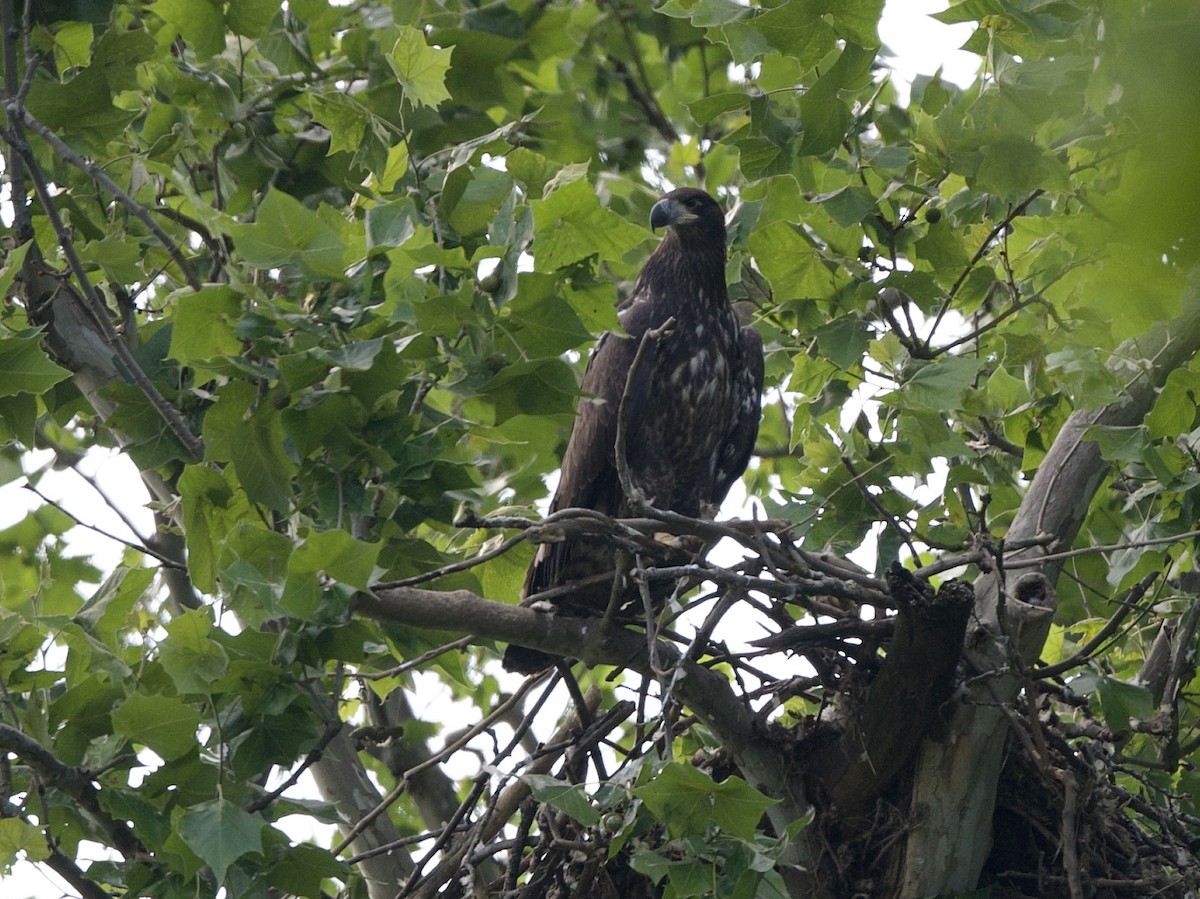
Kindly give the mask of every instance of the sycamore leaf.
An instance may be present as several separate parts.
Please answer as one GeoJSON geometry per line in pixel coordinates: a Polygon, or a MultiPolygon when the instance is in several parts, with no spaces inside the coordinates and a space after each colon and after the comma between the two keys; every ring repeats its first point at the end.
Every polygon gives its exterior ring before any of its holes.
{"type": "Polygon", "coordinates": [[[217,882],[223,881],[230,865],[245,854],[262,851],[262,822],[225,798],[211,801],[195,805],[185,811],[179,824],[179,834],[185,844],[211,867],[217,882]]]}
{"type": "Polygon", "coordinates": [[[115,732],[133,742],[147,747],[168,761],[178,758],[196,746],[196,732],[201,720],[200,714],[191,706],[178,698],[157,694],[134,693],[111,714],[115,732]]]}
{"type": "Polygon", "coordinates": [[[543,200],[533,202],[535,229],[535,271],[553,271],[597,253],[601,259],[617,259],[648,237],[646,230],[626,221],[612,211],[602,207],[590,183],[580,178],[559,188],[543,200]]]}
{"type": "Polygon", "coordinates": [[[12,396],[20,393],[41,394],[70,376],[70,372],[51,361],[40,346],[36,336],[24,338],[17,337],[0,339],[0,396],[12,396]]]}
{"type": "Polygon", "coordinates": [[[962,409],[962,393],[974,383],[982,362],[977,358],[947,356],[920,368],[904,384],[902,389],[884,398],[906,408],[914,406],[938,410],[962,409]]]}
{"type": "Polygon", "coordinates": [[[558,809],[585,826],[590,826],[599,822],[600,814],[593,806],[580,785],[568,783],[547,775],[527,774],[521,778],[530,788],[535,798],[558,809]]]}
{"type": "Polygon", "coordinates": [[[158,643],[158,660],[180,693],[207,693],[212,683],[222,677],[227,671],[229,660],[224,648],[211,638],[212,624],[205,611],[197,610],[180,614],[166,626],[169,635],[158,643]]]}
{"type": "Polygon", "coordinates": [[[299,843],[286,849],[271,871],[269,877],[271,885],[287,894],[309,897],[315,899],[328,894],[321,888],[325,879],[336,877],[346,879],[350,868],[337,859],[329,850],[307,843],[299,843]]]}
{"type": "Polygon", "coordinates": [[[356,152],[361,144],[369,121],[368,112],[353,99],[342,94],[336,92],[323,95],[309,95],[308,102],[314,121],[324,126],[330,133],[329,156],[341,151],[356,152]]]}
{"type": "Polygon", "coordinates": [[[288,561],[289,574],[300,572],[311,573],[321,572],[338,581],[363,590],[368,589],[375,563],[383,543],[370,543],[356,539],[343,529],[310,532],[294,551],[288,561]]]}
{"type": "Polygon", "coordinates": [[[33,242],[27,241],[7,254],[4,267],[0,272],[0,296],[8,297],[13,284],[24,264],[25,257],[33,242]]]}
{"type": "Polygon", "coordinates": [[[7,873],[9,868],[19,857],[18,853],[24,853],[25,860],[33,862],[40,861],[50,856],[50,849],[40,828],[17,818],[0,819],[0,872],[7,873]]]}
{"type": "Polygon", "coordinates": [[[446,75],[449,69],[452,49],[430,48],[422,31],[411,26],[405,25],[398,28],[400,35],[387,58],[401,84],[406,98],[415,105],[435,107],[451,96],[445,85],[446,75]]]}
{"type": "Polygon", "coordinates": [[[733,776],[718,784],[706,774],[690,765],[670,763],[649,783],[636,789],[635,793],[659,819],[665,823],[674,838],[694,834],[704,834],[711,825],[727,833],[750,840],[763,814],[775,801],[763,795],[740,778],[733,776]]]}
{"type": "Polygon", "coordinates": [[[229,226],[238,249],[250,265],[264,270],[297,263],[314,275],[341,279],[345,273],[345,245],[337,233],[322,220],[320,216],[283,191],[271,188],[259,206],[253,224],[234,224],[229,226]]]}
{"type": "Polygon", "coordinates": [[[156,0],[150,10],[170,24],[200,57],[209,57],[221,52],[225,47],[225,23],[220,3],[215,0],[156,0]]]}
{"type": "Polygon", "coordinates": [[[174,297],[175,319],[171,332],[169,356],[185,366],[222,356],[240,354],[242,343],[233,330],[242,311],[243,297],[229,286],[210,285],[197,292],[181,291],[174,297]]]}
{"type": "Polygon", "coordinates": [[[189,574],[198,589],[211,593],[215,588],[218,542],[224,535],[226,526],[222,512],[233,500],[233,491],[229,482],[218,472],[206,465],[192,465],[185,468],[179,479],[178,487],[180,494],[188,549],[187,560],[189,574]]]}
{"type": "Polygon", "coordinates": [[[232,461],[240,482],[250,500],[278,510],[286,510],[291,496],[291,477],[296,465],[286,454],[279,411],[268,403],[260,403],[254,385],[244,382],[231,382],[222,389],[216,403],[206,414],[202,433],[206,448],[206,460],[232,461]]]}

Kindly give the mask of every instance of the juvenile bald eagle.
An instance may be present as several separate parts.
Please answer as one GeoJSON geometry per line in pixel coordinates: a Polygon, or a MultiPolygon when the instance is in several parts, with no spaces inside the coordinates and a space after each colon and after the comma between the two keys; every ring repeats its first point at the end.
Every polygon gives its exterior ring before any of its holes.
{"type": "MultiPolygon", "coordinates": [[[[632,481],[652,506],[694,517],[718,505],[748,463],[758,431],[764,368],[762,341],[754,329],[740,326],[729,303],[725,281],[726,231],[721,206],[703,190],[684,188],[667,193],[651,208],[651,229],[666,227],[664,237],[641,271],[630,295],[617,306],[622,333],[606,332],[595,347],[581,385],[582,395],[550,509],[589,508],[617,518],[634,513],[619,481],[616,458],[618,411],[625,396],[626,457],[632,481]],[[627,381],[643,336],[673,318],[674,326],[658,342],[655,354],[644,357],[626,397],[627,381]]],[[[591,616],[603,615],[613,593],[615,558],[610,544],[575,538],[541,545],[525,579],[522,605],[537,603],[540,594],[558,587],[550,600],[561,614],[591,616]]],[[[510,643],[502,662],[507,670],[525,674],[542,670],[554,661],[548,654],[510,643]]],[[[629,586],[629,598],[637,597],[637,587],[629,586]]]]}

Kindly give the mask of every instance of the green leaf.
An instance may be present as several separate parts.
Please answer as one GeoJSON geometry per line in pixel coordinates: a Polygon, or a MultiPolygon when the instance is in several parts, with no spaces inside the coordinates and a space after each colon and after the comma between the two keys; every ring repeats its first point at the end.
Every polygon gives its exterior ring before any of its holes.
{"type": "Polygon", "coordinates": [[[786,221],[780,220],[754,230],[750,236],[748,244],[758,266],[770,283],[777,300],[799,299],[824,295],[831,285],[830,278],[819,262],[815,249],[796,227],[786,221]]]}
{"type": "Polygon", "coordinates": [[[199,291],[181,291],[173,296],[175,313],[168,356],[185,365],[192,365],[223,356],[238,356],[242,349],[242,341],[234,331],[243,311],[244,297],[232,287],[217,285],[207,285],[199,291]]]}
{"type": "Polygon", "coordinates": [[[64,83],[45,79],[35,79],[29,93],[26,105],[37,119],[60,136],[85,135],[100,143],[119,135],[136,115],[113,104],[113,89],[102,66],[93,65],[86,68],[64,83]]]}
{"type": "Polygon", "coordinates": [[[757,791],[740,778],[733,776],[718,785],[706,774],[690,765],[670,763],[649,783],[634,790],[658,819],[665,823],[673,837],[680,838],[693,834],[705,834],[711,826],[717,826],[723,831],[745,839],[752,839],[764,811],[776,802],[757,791]]]}
{"type": "Polygon", "coordinates": [[[453,50],[429,47],[423,31],[408,25],[402,25],[398,27],[399,35],[387,58],[403,89],[405,97],[415,105],[435,107],[451,96],[445,85],[453,50]]]}
{"type": "Polygon", "coordinates": [[[54,33],[53,43],[55,62],[59,71],[63,71],[86,66],[90,62],[91,50],[94,34],[92,25],[85,22],[67,22],[54,33]]]}
{"type": "Polygon", "coordinates": [[[155,0],[150,9],[171,26],[195,51],[202,58],[212,56],[225,50],[225,23],[220,3],[216,0],[155,0]]]}
{"type": "Polygon", "coordinates": [[[697,125],[703,125],[707,124],[722,114],[737,109],[743,109],[749,106],[750,100],[748,95],[738,92],[731,93],[719,93],[704,97],[686,104],[689,112],[697,125]]]}
{"type": "Polygon", "coordinates": [[[938,410],[962,409],[962,394],[973,385],[983,361],[972,357],[945,356],[916,370],[914,374],[905,381],[901,391],[888,395],[887,399],[905,407],[922,407],[938,410]]]}
{"type": "Polygon", "coordinates": [[[362,590],[368,589],[377,559],[383,543],[369,543],[357,540],[344,530],[329,530],[309,533],[295,549],[288,560],[288,572],[312,574],[321,572],[338,581],[362,590]]]}
{"type": "Polygon", "coordinates": [[[1026,195],[1036,188],[1063,188],[1069,185],[1066,168],[1061,161],[1029,140],[1014,136],[1000,138],[987,144],[981,152],[981,160],[976,176],[976,185],[979,190],[992,192],[1005,197],[1015,197],[1026,195]]]}
{"type": "Polygon", "coordinates": [[[747,15],[747,7],[732,0],[668,0],[656,9],[657,13],[677,18],[688,18],[696,27],[710,27],[735,21],[747,15]]]}
{"type": "Polygon", "coordinates": [[[1088,439],[1095,441],[1100,448],[1102,457],[1108,461],[1121,462],[1143,462],[1152,449],[1148,433],[1144,426],[1093,426],[1086,431],[1088,439]]]}
{"type": "Polygon", "coordinates": [[[775,51],[793,60],[804,70],[814,67],[836,44],[837,35],[824,18],[814,15],[808,3],[790,2],[771,9],[751,19],[725,25],[721,32],[737,62],[745,63],[770,51],[775,51]]]}
{"type": "Polygon", "coordinates": [[[402,141],[389,148],[382,171],[375,171],[378,182],[379,189],[385,193],[394,189],[395,183],[409,171],[409,152],[407,144],[402,141]]]}
{"type": "Polygon", "coordinates": [[[536,272],[550,272],[597,254],[601,260],[615,260],[648,238],[646,229],[627,222],[611,211],[602,207],[590,183],[580,178],[559,188],[545,199],[532,201],[535,226],[534,254],[536,272]]]}
{"type": "Polygon", "coordinates": [[[262,852],[262,822],[227,799],[216,799],[190,807],[183,813],[179,826],[179,834],[185,844],[211,868],[217,882],[223,882],[228,869],[236,860],[249,853],[262,852]]]}
{"type": "Polygon", "coordinates": [[[280,10],[279,0],[232,0],[228,5],[226,16],[229,29],[235,33],[254,39],[263,36],[280,10]]]}
{"type": "Polygon", "coordinates": [[[530,788],[535,798],[560,810],[585,826],[592,826],[599,822],[601,817],[580,785],[568,783],[547,775],[527,774],[520,777],[530,788]]]}
{"type": "Polygon", "coordinates": [[[238,249],[251,266],[267,269],[290,265],[301,265],[314,275],[339,279],[345,276],[345,245],[339,235],[322,220],[320,216],[283,191],[272,187],[259,206],[253,224],[234,224],[229,227],[238,249]]]}
{"type": "Polygon", "coordinates": [[[15,280],[20,273],[32,242],[28,241],[6,254],[4,267],[0,272],[0,296],[9,297],[15,280]]]}
{"type": "Polygon", "coordinates": [[[268,874],[268,881],[272,886],[286,894],[320,899],[327,894],[323,889],[325,880],[331,878],[347,878],[348,866],[338,860],[329,850],[307,843],[300,843],[290,847],[284,852],[268,874]]]}
{"type": "Polygon", "coordinates": [[[233,488],[223,476],[206,465],[193,465],[185,467],[178,484],[188,547],[187,561],[189,575],[198,589],[211,594],[216,586],[217,543],[226,533],[225,510],[233,499],[233,488]]]}
{"type": "Polygon", "coordinates": [[[314,121],[324,126],[330,133],[330,143],[328,153],[331,155],[340,151],[356,152],[361,144],[369,122],[369,116],[366,110],[352,98],[340,93],[336,92],[322,95],[314,94],[308,95],[308,102],[314,121]]]}
{"type": "Polygon", "coordinates": [[[870,343],[870,332],[859,316],[847,315],[834,320],[814,331],[813,335],[817,340],[823,355],[844,371],[860,365],[870,343]]]}
{"type": "Polygon", "coordinates": [[[190,610],[177,616],[165,626],[169,635],[158,644],[158,660],[181,694],[207,694],[212,683],[224,676],[228,668],[229,660],[224,648],[211,637],[213,626],[206,609],[190,610]]]}
{"type": "Polygon", "coordinates": [[[26,338],[17,337],[0,338],[0,396],[11,396],[21,393],[42,394],[70,376],[70,372],[51,361],[39,344],[38,337],[34,335],[26,338]]]}
{"type": "Polygon", "coordinates": [[[0,873],[6,873],[11,870],[11,866],[22,857],[31,862],[42,861],[50,856],[51,850],[40,827],[35,826],[18,818],[0,818],[0,873]]]}
{"type": "Polygon", "coordinates": [[[107,643],[111,643],[119,630],[127,626],[127,619],[137,601],[145,596],[157,573],[153,569],[121,567],[109,576],[93,596],[89,598],[74,619],[107,643]]]}
{"type": "Polygon", "coordinates": [[[1155,713],[1151,693],[1147,687],[1126,682],[1110,676],[1103,676],[1100,680],[1098,690],[1102,709],[1106,723],[1115,732],[1128,730],[1131,719],[1148,719],[1155,713]]]}
{"type": "Polygon", "coordinates": [[[250,500],[278,510],[286,510],[291,500],[291,482],[295,464],[287,455],[284,448],[283,429],[278,410],[272,404],[260,402],[254,385],[240,381],[229,383],[221,390],[216,403],[206,414],[202,431],[208,461],[231,461],[236,469],[238,479],[250,500]]]}
{"type": "Polygon", "coordinates": [[[571,305],[553,292],[557,284],[557,279],[535,273],[526,273],[520,277],[521,288],[508,307],[516,337],[524,353],[533,358],[557,357],[564,351],[578,347],[592,339],[592,334],[588,331],[571,305]]]}
{"type": "Polygon", "coordinates": [[[167,761],[177,758],[194,749],[197,743],[197,729],[202,721],[199,712],[190,705],[177,698],[154,694],[134,693],[111,713],[115,732],[132,742],[148,747],[167,761]]]}
{"type": "Polygon", "coordinates": [[[836,223],[842,227],[849,227],[859,224],[863,219],[876,205],[876,198],[865,188],[853,186],[846,186],[826,194],[813,197],[812,202],[821,204],[836,223]]]}

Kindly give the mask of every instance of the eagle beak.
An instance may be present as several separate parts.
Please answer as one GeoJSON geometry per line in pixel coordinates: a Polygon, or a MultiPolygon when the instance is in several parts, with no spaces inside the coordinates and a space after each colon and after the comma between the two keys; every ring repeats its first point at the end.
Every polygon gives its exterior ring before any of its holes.
{"type": "Polygon", "coordinates": [[[652,231],[662,227],[693,221],[698,217],[686,209],[682,204],[670,199],[660,199],[652,208],[649,221],[652,231]]]}

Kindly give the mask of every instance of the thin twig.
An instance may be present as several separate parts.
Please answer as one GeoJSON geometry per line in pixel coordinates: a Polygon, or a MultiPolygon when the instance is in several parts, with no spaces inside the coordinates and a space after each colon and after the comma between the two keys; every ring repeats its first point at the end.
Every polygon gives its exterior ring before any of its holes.
{"type": "Polygon", "coordinates": [[[1074,773],[1068,768],[1063,770],[1064,802],[1062,814],[1061,835],[1061,845],[1063,853],[1063,863],[1066,873],[1069,892],[1071,899],[1083,899],[1084,895],[1078,850],[1078,810],[1077,806],[1078,788],[1074,773]]]}
{"type": "Polygon", "coordinates": [[[108,316],[107,307],[88,277],[70,234],[49,191],[48,183],[35,156],[24,138],[22,123],[16,116],[20,110],[9,101],[5,106],[12,120],[14,134],[5,135],[13,149],[24,158],[36,194],[50,223],[69,266],[81,290],[80,305],[97,329],[105,344],[115,353],[135,385],[140,389],[191,457],[196,460],[203,459],[204,445],[192,432],[178,411],[163,396],[147,375],[115,329],[108,316]]]}
{"type": "Polygon", "coordinates": [[[177,244],[152,218],[146,208],[136,201],[99,167],[74,151],[52,131],[23,107],[15,109],[10,108],[10,115],[22,115],[24,125],[48,143],[59,156],[85,173],[111,194],[128,210],[151,231],[180,269],[191,288],[197,292],[202,288],[202,281],[191,264],[183,255],[177,244]]]}
{"type": "Polygon", "coordinates": [[[1130,589],[1120,604],[1117,610],[1097,633],[1080,648],[1068,658],[1055,664],[1035,669],[1031,673],[1035,678],[1042,679],[1058,676],[1090,660],[1103,644],[1116,633],[1124,620],[1133,611],[1148,589],[1158,577],[1158,573],[1154,572],[1148,575],[1130,589]]]}
{"type": "Polygon", "coordinates": [[[931,345],[933,337],[959,290],[970,274],[987,253],[996,237],[1009,227],[1014,220],[1025,212],[1029,205],[1044,193],[1044,189],[1038,188],[1019,204],[1011,209],[1005,217],[990,230],[971,259],[964,267],[950,288],[946,298],[939,308],[932,325],[924,341],[926,347],[931,345]]]}
{"type": "Polygon", "coordinates": [[[164,567],[182,571],[188,570],[185,565],[143,544],[135,543],[112,534],[97,526],[87,523],[55,501],[48,497],[31,484],[25,483],[24,488],[35,494],[45,503],[61,512],[72,520],[76,526],[85,528],[126,547],[154,558],[164,567]]]}

